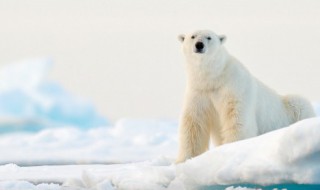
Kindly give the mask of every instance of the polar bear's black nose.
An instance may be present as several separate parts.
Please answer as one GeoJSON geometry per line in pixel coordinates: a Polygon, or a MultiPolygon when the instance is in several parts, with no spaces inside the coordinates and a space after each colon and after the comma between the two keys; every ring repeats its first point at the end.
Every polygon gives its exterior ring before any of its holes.
{"type": "Polygon", "coordinates": [[[195,45],[196,49],[199,51],[200,51],[204,48],[204,44],[201,42],[197,42],[195,45]]]}

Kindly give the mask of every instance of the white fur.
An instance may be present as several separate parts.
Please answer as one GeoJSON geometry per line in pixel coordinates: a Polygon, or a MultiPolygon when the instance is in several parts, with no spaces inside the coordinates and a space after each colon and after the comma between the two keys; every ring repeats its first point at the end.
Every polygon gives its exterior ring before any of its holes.
{"type": "Polygon", "coordinates": [[[187,85],[184,104],[183,111],[180,123],[179,136],[179,151],[177,163],[196,156],[206,151],[209,146],[210,137],[216,145],[220,145],[252,137],[280,128],[284,127],[303,119],[315,116],[314,110],[308,101],[298,96],[281,96],[251,75],[247,69],[236,59],[230,55],[222,45],[226,38],[218,35],[210,31],[198,31],[188,35],[180,35],[179,38],[183,45],[183,51],[186,57],[187,85]],[[201,41],[204,45],[204,53],[196,53],[195,43],[201,41]]]}

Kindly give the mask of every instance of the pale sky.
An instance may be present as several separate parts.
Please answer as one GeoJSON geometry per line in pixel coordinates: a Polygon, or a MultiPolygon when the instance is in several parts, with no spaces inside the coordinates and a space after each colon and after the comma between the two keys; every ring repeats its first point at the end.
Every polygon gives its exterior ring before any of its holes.
{"type": "Polygon", "coordinates": [[[148,118],[178,118],[181,109],[185,84],[184,60],[177,36],[181,33],[186,33],[201,29],[208,29],[227,36],[226,47],[231,54],[239,59],[251,72],[255,76],[269,86],[282,94],[300,94],[314,101],[320,101],[319,77],[320,63],[320,1],[314,0],[270,0],[266,1],[244,0],[215,1],[211,0],[195,0],[191,1],[183,0],[163,0],[159,1],[143,0],[131,1],[121,0],[0,0],[0,21],[1,25],[0,36],[0,66],[13,62],[30,58],[49,56],[53,58],[55,62],[50,78],[60,82],[64,87],[76,95],[88,98],[94,103],[100,113],[113,121],[125,117],[148,118]]]}

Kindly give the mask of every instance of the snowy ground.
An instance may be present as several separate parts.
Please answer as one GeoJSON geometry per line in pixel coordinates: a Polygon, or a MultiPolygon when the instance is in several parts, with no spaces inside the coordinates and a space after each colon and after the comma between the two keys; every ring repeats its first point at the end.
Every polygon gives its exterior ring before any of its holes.
{"type": "Polygon", "coordinates": [[[77,164],[100,163],[106,164],[148,160],[162,155],[173,158],[177,151],[177,122],[169,120],[152,120],[122,119],[115,124],[115,126],[99,127],[86,130],[73,127],[62,127],[45,129],[35,133],[26,132],[14,133],[7,133],[0,136],[0,164],[15,163],[23,166],[27,165],[56,164],[77,164]]]}

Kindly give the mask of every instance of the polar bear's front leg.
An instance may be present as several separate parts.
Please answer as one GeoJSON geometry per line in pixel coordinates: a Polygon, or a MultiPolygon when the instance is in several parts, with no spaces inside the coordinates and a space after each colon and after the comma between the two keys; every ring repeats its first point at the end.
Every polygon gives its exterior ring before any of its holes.
{"type": "Polygon", "coordinates": [[[213,123],[212,119],[213,117],[213,106],[209,99],[207,95],[205,95],[198,93],[200,94],[193,94],[188,96],[185,102],[184,108],[182,116],[180,123],[179,134],[179,150],[178,157],[176,163],[184,162],[185,160],[196,156],[201,154],[207,150],[208,150],[209,144],[210,132],[210,128],[213,123]]]}

